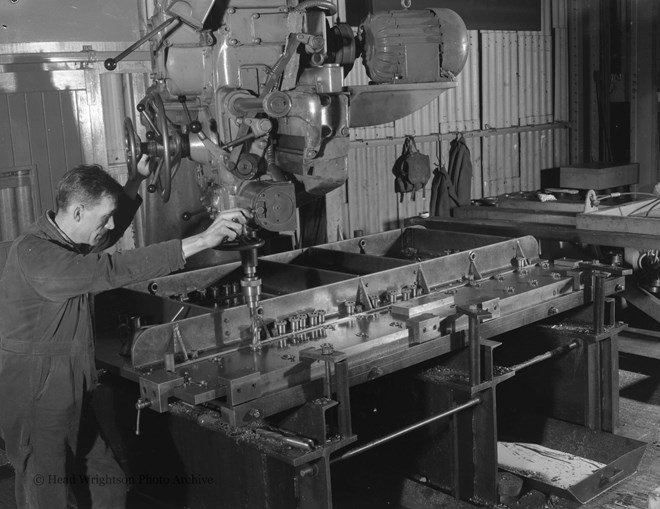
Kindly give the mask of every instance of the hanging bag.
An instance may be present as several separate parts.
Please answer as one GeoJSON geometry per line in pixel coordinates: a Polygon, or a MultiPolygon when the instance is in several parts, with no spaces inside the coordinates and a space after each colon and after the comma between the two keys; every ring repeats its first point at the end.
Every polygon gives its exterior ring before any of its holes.
{"type": "Polygon", "coordinates": [[[401,155],[396,160],[392,171],[395,176],[395,192],[400,194],[400,201],[403,201],[403,197],[404,193],[413,193],[411,198],[415,201],[416,193],[420,189],[424,190],[426,184],[430,178],[430,160],[429,156],[419,153],[413,136],[406,136],[403,146],[401,155]]]}

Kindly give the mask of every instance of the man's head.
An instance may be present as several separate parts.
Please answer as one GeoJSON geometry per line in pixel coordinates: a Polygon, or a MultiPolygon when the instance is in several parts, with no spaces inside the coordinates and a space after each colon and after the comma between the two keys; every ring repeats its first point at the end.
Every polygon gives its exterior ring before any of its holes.
{"type": "Polygon", "coordinates": [[[123,187],[98,165],[83,165],[68,171],[59,182],[57,187],[56,202],[57,207],[56,221],[59,226],[75,243],[93,245],[98,244],[105,234],[114,227],[113,215],[119,198],[123,191],[123,187]]]}

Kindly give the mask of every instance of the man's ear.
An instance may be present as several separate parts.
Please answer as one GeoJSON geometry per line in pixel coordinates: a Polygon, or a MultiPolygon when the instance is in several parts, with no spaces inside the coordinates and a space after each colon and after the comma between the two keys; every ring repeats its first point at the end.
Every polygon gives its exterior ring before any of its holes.
{"type": "Polygon", "coordinates": [[[74,221],[79,222],[82,220],[84,210],[84,206],[81,204],[75,204],[73,208],[72,215],[74,221]]]}

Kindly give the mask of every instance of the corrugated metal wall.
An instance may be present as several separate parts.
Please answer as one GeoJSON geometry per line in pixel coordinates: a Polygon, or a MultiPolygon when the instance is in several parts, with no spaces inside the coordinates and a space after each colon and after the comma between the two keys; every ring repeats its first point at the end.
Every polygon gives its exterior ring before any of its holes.
{"type": "MultiPolygon", "coordinates": [[[[404,135],[415,135],[420,151],[429,155],[433,165],[447,164],[449,143],[458,132],[463,133],[470,151],[473,170],[472,199],[512,192],[538,189],[541,184],[541,170],[567,164],[569,154],[568,139],[568,49],[566,0],[542,0],[542,30],[537,32],[490,31],[470,31],[470,54],[466,66],[459,76],[457,88],[446,92],[427,106],[407,117],[386,125],[351,129],[351,148],[349,156],[349,179],[343,194],[342,210],[343,226],[339,235],[351,236],[355,230],[372,233],[396,227],[405,218],[425,212],[429,209],[430,190],[427,186],[426,197],[418,193],[414,200],[407,194],[400,203],[394,192],[394,180],[391,169],[396,158],[400,153],[404,135]]],[[[359,65],[347,77],[347,85],[367,84],[367,77],[359,65]]]]}

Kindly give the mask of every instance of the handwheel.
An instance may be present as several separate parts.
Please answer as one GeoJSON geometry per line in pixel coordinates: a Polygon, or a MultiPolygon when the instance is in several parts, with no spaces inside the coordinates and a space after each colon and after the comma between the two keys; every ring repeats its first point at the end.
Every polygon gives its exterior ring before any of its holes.
{"type": "Polygon", "coordinates": [[[141,141],[135,131],[132,121],[130,117],[126,117],[124,121],[124,137],[126,156],[126,160],[129,179],[134,179],[138,177],[137,164],[141,157],[141,141]]]}
{"type": "Polygon", "coordinates": [[[171,193],[172,165],[172,151],[170,145],[170,139],[168,129],[168,123],[163,102],[158,92],[152,91],[143,100],[138,107],[148,122],[155,135],[154,141],[158,144],[157,149],[155,154],[150,154],[152,158],[156,158],[160,159],[157,168],[153,175],[150,187],[154,186],[159,192],[163,202],[168,202],[171,193]]]}

